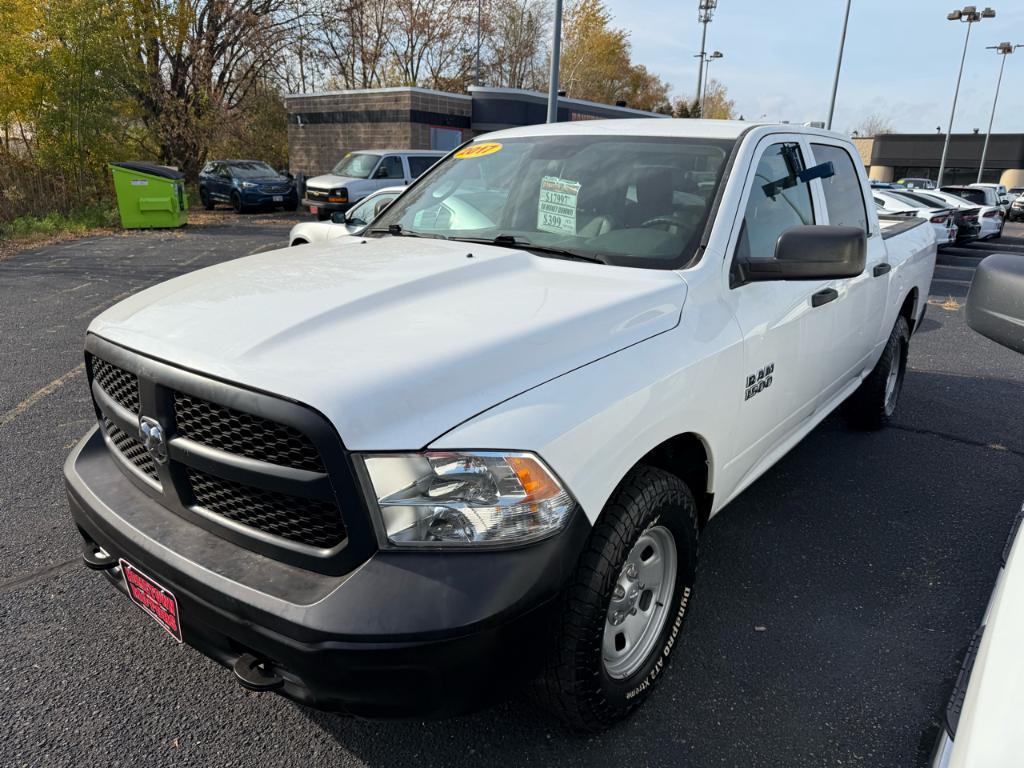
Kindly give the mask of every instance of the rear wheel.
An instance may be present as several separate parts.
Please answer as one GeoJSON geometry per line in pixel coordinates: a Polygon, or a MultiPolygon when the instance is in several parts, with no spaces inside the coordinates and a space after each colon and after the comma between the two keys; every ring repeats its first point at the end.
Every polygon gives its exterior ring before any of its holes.
{"type": "Polygon", "coordinates": [[[905,317],[900,316],[894,326],[882,355],[875,367],[858,388],[842,405],[842,415],[852,427],[865,430],[877,430],[887,426],[895,411],[902,388],[909,349],[909,326],[905,317]]]}
{"type": "Polygon", "coordinates": [[[667,666],[692,595],[698,551],[697,514],[693,496],[684,482],[663,470],[642,466],[632,471],[616,490],[596,524],[566,594],[561,624],[538,688],[545,706],[574,729],[598,732],[625,717],[648,697],[667,666]]]}

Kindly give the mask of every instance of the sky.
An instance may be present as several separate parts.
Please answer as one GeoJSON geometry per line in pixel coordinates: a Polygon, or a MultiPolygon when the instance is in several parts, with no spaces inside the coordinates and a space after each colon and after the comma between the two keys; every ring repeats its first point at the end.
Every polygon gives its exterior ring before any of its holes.
{"type": "MultiPolygon", "coordinates": [[[[962,6],[951,0],[852,0],[833,128],[842,131],[853,131],[867,115],[877,113],[888,118],[897,132],[936,132],[936,127],[947,128],[967,24],[946,20],[946,13],[962,6]]],[[[720,50],[724,56],[710,65],[711,77],[725,84],[738,112],[747,119],[786,120],[796,123],[826,119],[846,0],[721,0],[708,27],[707,50],[720,50]]],[[[642,64],[671,84],[673,95],[693,97],[696,87],[700,29],[697,19],[698,0],[605,0],[617,26],[629,30],[634,63],[642,64]]],[[[1024,0],[990,0],[997,17],[972,24],[953,132],[986,131],[1002,56],[985,47],[1005,41],[1024,44],[1024,0]]],[[[992,132],[1024,132],[1024,47],[1007,57],[992,132]]]]}

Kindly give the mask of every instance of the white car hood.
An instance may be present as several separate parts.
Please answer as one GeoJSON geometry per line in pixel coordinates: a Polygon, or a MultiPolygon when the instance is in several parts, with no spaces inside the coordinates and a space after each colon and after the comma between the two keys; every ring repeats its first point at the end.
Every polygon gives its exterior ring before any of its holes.
{"type": "Polygon", "coordinates": [[[363,182],[367,179],[342,176],[331,174],[322,175],[307,179],[306,183],[307,187],[313,187],[319,189],[328,189],[341,186],[355,182],[363,182]]]}
{"type": "Polygon", "coordinates": [[[185,275],[138,293],[102,313],[88,330],[113,342],[164,361],[306,403],[329,417],[350,450],[418,449],[470,417],[528,389],[677,325],[686,293],[685,281],[674,271],[634,269],[547,258],[512,249],[435,240],[386,236],[340,247],[337,241],[269,252],[227,262],[185,275]]]}

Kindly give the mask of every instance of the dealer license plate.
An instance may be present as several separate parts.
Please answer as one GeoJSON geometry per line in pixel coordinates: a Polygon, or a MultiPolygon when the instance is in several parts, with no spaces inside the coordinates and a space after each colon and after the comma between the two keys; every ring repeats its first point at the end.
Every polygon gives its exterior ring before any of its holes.
{"type": "Polygon", "coordinates": [[[130,599],[148,614],[178,642],[182,642],[178,605],[174,594],[122,558],[119,562],[130,599]]]}
{"type": "Polygon", "coordinates": [[[316,206],[310,206],[309,210],[311,214],[316,215],[318,212],[318,207],[316,206]]]}
{"type": "Polygon", "coordinates": [[[273,197],[273,201],[276,202],[283,202],[283,195],[274,195],[273,197]]]}

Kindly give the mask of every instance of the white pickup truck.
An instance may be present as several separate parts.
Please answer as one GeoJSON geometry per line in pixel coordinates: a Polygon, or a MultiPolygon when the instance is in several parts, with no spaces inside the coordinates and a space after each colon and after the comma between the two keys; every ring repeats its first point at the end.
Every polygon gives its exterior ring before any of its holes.
{"type": "Polygon", "coordinates": [[[910,340],[924,313],[937,249],[931,229],[915,218],[879,223],[856,151],[841,135],[809,128],[721,121],[650,119],[543,125],[492,133],[448,155],[388,208],[363,235],[226,262],[152,287],[107,310],[91,324],[84,346],[98,424],[70,454],[65,471],[72,516],[83,540],[83,557],[174,636],[233,668],[239,683],[316,706],[371,716],[443,715],[463,711],[528,678],[554,713],[578,729],[597,730],[619,720],[647,698],[669,660],[694,593],[699,535],[707,522],[839,405],[854,427],[876,429],[888,423],[900,393],[910,340]]]}

